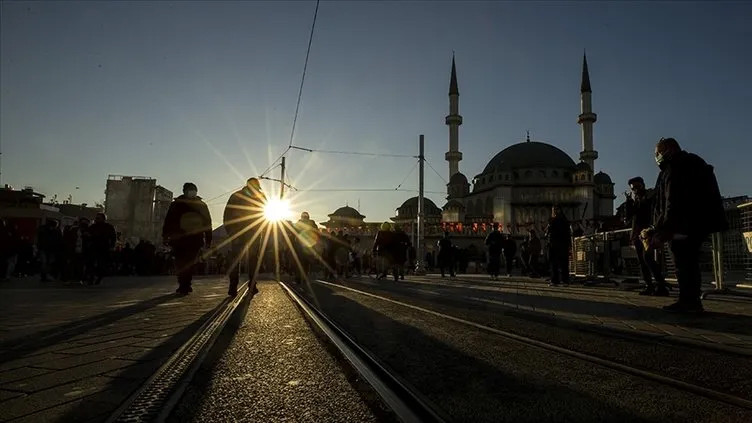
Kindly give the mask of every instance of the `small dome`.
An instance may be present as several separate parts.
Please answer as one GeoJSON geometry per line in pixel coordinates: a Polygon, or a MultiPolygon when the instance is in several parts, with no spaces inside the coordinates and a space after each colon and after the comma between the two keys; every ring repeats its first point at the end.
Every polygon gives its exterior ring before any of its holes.
{"type": "Polygon", "coordinates": [[[506,148],[500,152],[489,161],[482,174],[492,173],[496,170],[508,170],[543,167],[544,168],[574,168],[575,164],[569,155],[560,149],[552,145],[546,143],[534,142],[524,142],[512,145],[506,148]]]}
{"type": "Polygon", "coordinates": [[[593,180],[596,185],[600,185],[613,184],[612,180],[609,175],[603,172],[598,172],[598,173],[594,175],[594,179],[593,180]]]}
{"type": "MultiPolygon", "coordinates": [[[[407,200],[397,209],[400,216],[405,215],[412,215],[407,211],[410,209],[414,209],[417,214],[418,202],[418,196],[411,198],[407,200]]],[[[441,214],[441,209],[438,208],[433,201],[429,199],[424,197],[424,211],[426,215],[434,215],[441,214]]]]}
{"type": "Polygon", "coordinates": [[[332,217],[330,216],[342,217],[362,219],[366,217],[360,214],[357,210],[349,206],[345,206],[338,209],[334,212],[327,216],[332,217]]]}
{"type": "Polygon", "coordinates": [[[450,177],[449,183],[450,185],[463,184],[468,184],[468,180],[466,176],[460,172],[456,173],[450,177]]]}

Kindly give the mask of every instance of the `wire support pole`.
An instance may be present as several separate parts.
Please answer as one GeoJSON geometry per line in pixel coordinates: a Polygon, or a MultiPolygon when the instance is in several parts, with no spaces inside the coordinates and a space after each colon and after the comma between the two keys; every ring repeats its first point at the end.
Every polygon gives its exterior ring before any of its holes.
{"type": "Polygon", "coordinates": [[[419,187],[418,202],[416,256],[415,272],[417,275],[421,275],[425,274],[423,259],[423,250],[424,238],[423,234],[424,230],[424,165],[425,161],[424,152],[424,136],[422,133],[419,137],[419,187]]]}

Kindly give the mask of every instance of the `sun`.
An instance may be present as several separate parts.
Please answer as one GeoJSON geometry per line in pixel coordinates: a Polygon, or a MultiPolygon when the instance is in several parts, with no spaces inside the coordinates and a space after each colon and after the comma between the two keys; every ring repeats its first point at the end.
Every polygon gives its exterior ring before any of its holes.
{"type": "Polygon", "coordinates": [[[264,216],[267,221],[276,222],[281,221],[287,219],[290,215],[289,201],[273,198],[268,200],[264,207],[264,216]]]}

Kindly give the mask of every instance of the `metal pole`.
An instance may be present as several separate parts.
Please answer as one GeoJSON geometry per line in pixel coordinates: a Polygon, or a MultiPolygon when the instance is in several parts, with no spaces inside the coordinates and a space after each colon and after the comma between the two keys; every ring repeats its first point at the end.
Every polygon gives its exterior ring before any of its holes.
{"type": "Polygon", "coordinates": [[[280,198],[281,200],[284,196],[285,182],[286,157],[283,156],[281,159],[281,167],[280,188],[280,198]]]}
{"type": "Polygon", "coordinates": [[[424,229],[424,160],[424,134],[419,136],[419,189],[418,202],[417,231],[415,275],[421,275],[425,274],[423,259],[424,229]]]}

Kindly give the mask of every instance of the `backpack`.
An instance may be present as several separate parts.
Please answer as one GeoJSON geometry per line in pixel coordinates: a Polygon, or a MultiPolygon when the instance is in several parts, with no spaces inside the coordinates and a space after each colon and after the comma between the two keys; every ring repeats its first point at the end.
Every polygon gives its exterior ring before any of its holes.
{"type": "Polygon", "coordinates": [[[697,222],[703,225],[704,232],[709,234],[728,230],[729,226],[726,217],[723,201],[713,166],[705,163],[696,175],[696,192],[698,200],[695,218],[697,222]]]}

